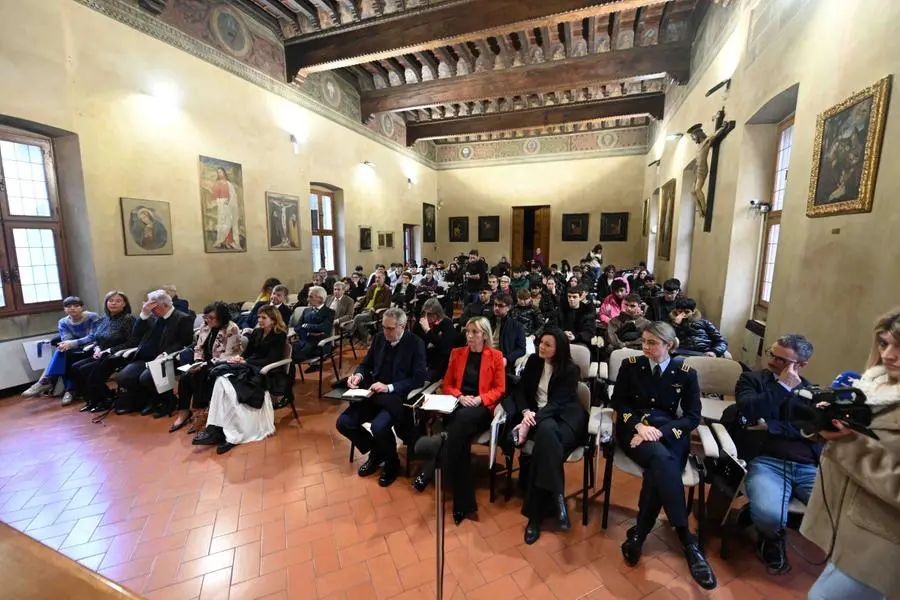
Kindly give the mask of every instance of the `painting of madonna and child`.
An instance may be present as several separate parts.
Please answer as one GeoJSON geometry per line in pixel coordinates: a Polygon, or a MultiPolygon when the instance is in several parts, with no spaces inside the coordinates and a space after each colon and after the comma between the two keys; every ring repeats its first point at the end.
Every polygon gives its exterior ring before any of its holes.
{"type": "Polygon", "coordinates": [[[246,252],[246,224],[244,212],[244,203],[241,165],[227,161],[208,157],[199,156],[199,177],[204,237],[204,248],[207,253],[236,252],[246,252]]]}

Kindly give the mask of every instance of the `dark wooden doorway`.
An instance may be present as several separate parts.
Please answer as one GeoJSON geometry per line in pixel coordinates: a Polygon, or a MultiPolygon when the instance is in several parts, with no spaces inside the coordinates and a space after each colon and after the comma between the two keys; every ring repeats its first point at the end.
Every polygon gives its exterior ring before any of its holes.
{"type": "Polygon", "coordinates": [[[536,248],[540,247],[546,262],[550,260],[549,252],[550,238],[550,206],[538,206],[534,207],[513,207],[511,261],[514,266],[522,265],[526,261],[530,261],[536,248]]]}
{"type": "Polygon", "coordinates": [[[416,247],[416,237],[415,233],[417,225],[405,224],[403,226],[403,250],[404,262],[410,262],[414,261],[418,262],[419,257],[417,256],[416,247]]]}

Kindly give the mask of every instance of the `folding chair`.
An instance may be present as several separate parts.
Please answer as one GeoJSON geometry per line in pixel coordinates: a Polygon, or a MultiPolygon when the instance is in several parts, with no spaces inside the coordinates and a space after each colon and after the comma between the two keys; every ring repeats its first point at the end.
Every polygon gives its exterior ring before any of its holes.
{"type": "MultiPolygon", "coordinates": [[[[278,369],[282,369],[287,377],[290,372],[290,367],[292,363],[292,347],[290,343],[286,343],[285,348],[285,354],[283,359],[269,364],[265,366],[260,370],[260,374],[265,376],[278,369]]],[[[299,424],[299,416],[295,404],[293,390],[293,382],[289,382],[285,394],[291,407],[294,416],[299,424]]],[[[271,394],[267,389],[264,394],[271,400],[271,394]]]]}
{"type": "Polygon", "coordinates": [[[721,421],[723,411],[735,402],[734,396],[736,383],[742,372],[742,368],[738,362],[724,358],[719,358],[704,356],[694,356],[685,358],[685,363],[696,370],[700,387],[703,419],[710,422],[716,422],[721,421]]]}
{"type": "Polygon", "coordinates": [[[323,393],[324,368],[326,359],[330,359],[336,381],[340,378],[338,367],[335,360],[334,342],[340,342],[342,338],[341,335],[335,335],[321,340],[316,345],[320,355],[297,363],[301,378],[301,382],[305,382],[304,370],[300,367],[319,365],[321,370],[318,385],[318,394],[320,398],[323,393]]]}

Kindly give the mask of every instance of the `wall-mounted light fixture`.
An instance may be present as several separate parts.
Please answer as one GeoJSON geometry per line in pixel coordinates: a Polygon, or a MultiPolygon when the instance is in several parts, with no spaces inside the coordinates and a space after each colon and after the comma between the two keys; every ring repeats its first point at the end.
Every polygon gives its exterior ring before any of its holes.
{"type": "Polygon", "coordinates": [[[647,165],[649,167],[647,168],[657,166],[658,168],[661,164],[661,159],[656,159],[658,160],[653,161],[647,165]]]}
{"type": "Polygon", "coordinates": [[[672,132],[674,133],[669,133],[666,137],[667,142],[668,141],[676,141],[681,139],[684,135],[684,133],[680,132],[672,132]]]}
{"type": "Polygon", "coordinates": [[[373,162],[366,160],[362,162],[362,164],[370,168],[374,169],[376,168],[376,164],[373,162]]]}
{"type": "Polygon", "coordinates": [[[300,153],[299,142],[297,138],[294,134],[290,134],[290,141],[292,145],[293,152],[296,156],[300,153]]]}

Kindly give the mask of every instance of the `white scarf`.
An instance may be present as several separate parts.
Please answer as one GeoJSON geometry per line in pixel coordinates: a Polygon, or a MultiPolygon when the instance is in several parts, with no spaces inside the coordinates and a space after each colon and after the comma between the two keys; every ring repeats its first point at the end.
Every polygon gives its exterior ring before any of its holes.
{"type": "Polygon", "coordinates": [[[887,371],[883,365],[878,365],[866,370],[860,379],[855,382],[855,386],[866,394],[866,404],[872,406],[887,406],[895,404],[900,404],[900,383],[891,383],[887,371]]]}

